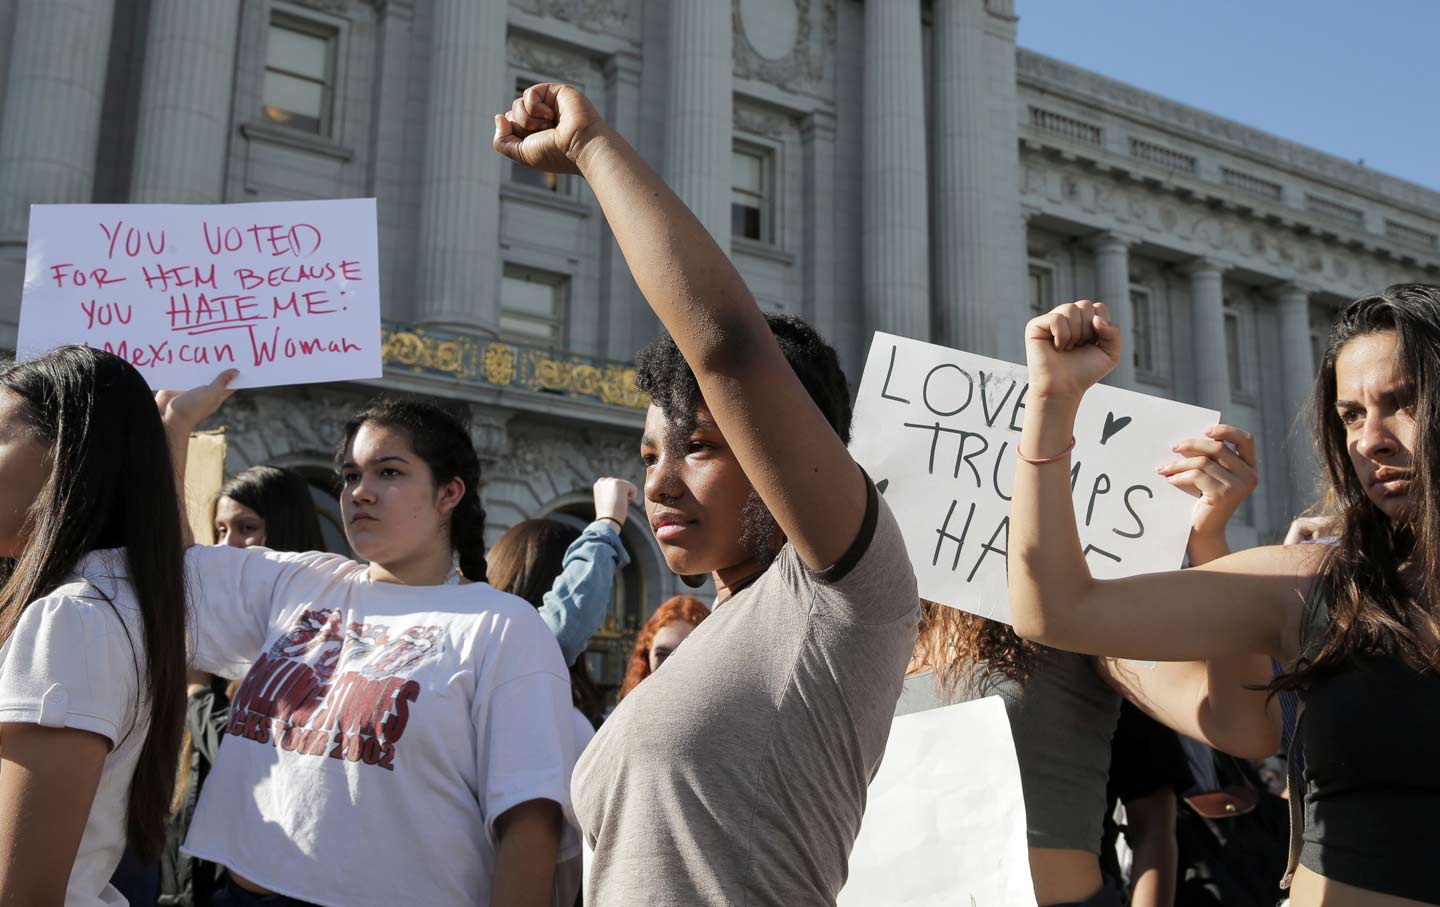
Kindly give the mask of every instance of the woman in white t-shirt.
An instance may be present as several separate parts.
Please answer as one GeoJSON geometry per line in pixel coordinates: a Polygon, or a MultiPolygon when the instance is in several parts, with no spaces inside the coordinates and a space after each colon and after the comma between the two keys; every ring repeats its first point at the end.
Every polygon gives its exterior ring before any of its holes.
{"type": "MultiPolygon", "coordinates": [[[[341,510],[349,543],[370,565],[332,554],[209,547],[191,548],[194,668],[244,680],[235,693],[225,740],[201,798],[183,851],[230,867],[229,903],[404,904],[449,905],[548,903],[556,863],[578,851],[567,787],[575,758],[568,675],[555,639],[532,606],[485,585],[484,514],[478,496],[479,462],[461,422],[430,403],[381,399],[349,419],[337,458],[343,481],[341,510]]],[[[167,407],[167,426],[178,440],[218,406],[224,390],[216,385],[187,393],[167,407]]]]}
{"type": "Polygon", "coordinates": [[[166,437],[144,378],[120,357],[73,345],[0,371],[0,590],[0,904],[63,904],[72,907],[124,904],[123,898],[108,882],[128,841],[138,854],[153,859],[163,843],[165,817],[173,789],[184,707],[185,598],[182,529],[166,437]]]}

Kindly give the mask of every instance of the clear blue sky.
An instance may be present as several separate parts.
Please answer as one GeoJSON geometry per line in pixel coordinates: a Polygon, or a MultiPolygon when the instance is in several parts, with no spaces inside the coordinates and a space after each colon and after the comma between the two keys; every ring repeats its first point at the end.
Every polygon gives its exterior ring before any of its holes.
{"type": "Polygon", "coordinates": [[[1439,190],[1440,180],[1440,0],[1110,0],[1018,0],[1019,45],[1320,150],[1439,190]]]}

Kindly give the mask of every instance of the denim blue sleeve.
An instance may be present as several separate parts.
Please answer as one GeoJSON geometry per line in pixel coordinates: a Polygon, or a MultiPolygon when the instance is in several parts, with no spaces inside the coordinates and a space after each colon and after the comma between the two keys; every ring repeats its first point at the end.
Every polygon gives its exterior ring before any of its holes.
{"type": "Polygon", "coordinates": [[[590,638],[602,626],[609,611],[615,572],[628,564],[630,559],[617,533],[608,521],[598,520],[590,524],[566,552],[562,572],[544,595],[540,614],[550,628],[560,646],[567,665],[573,664],[587,646],[590,638]]]}

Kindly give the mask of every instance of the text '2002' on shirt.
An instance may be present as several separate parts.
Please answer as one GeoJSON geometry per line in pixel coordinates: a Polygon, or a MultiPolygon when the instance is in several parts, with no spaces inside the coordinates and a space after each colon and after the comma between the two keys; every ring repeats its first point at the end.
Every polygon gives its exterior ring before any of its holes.
{"type": "Polygon", "coordinates": [[[530,604],[480,583],[421,587],[371,581],[364,566],[336,555],[198,546],[187,553],[194,608],[194,665],[201,670],[246,678],[237,690],[224,743],[200,800],[184,851],[221,864],[278,893],[324,905],[396,904],[487,905],[495,867],[495,820],[509,808],[534,799],[560,803],[568,823],[560,858],[577,852],[567,786],[575,755],[569,676],[553,636],[530,604]]]}
{"type": "Polygon", "coordinates": [[[658,671],[634,689],[605,724],[580,759],[572,787],[583,834],[594,850],[587,907],[632,907],[636,905],[832,905],[846,877],[848,859],[864,810],[866,789],[882,754],[918,628],[916,583],[899,527],[869,481],[863,528],[842,560],[823,572],[809,571],[789,544],[755,582],[717,607],[658,671]]]}

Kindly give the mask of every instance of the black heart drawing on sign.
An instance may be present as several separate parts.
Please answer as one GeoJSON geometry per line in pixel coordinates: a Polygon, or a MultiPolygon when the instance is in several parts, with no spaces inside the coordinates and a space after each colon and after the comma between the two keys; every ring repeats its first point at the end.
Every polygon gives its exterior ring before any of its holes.
{"type": "Polygon", "coordinates": [[[1112,437],[1128,425],[1133,419],[1128,416],[1123,416],[1117,419],[1113,412],[1107,414],[1106,422],[1102,432],[1100,443],[1103,445],[1112,437]]]}
{"type": "Polygon", "coordinates": [[[876,489],[879,494],[884,495],[889,483],[889,479],[883,479],[876,483],[876,489]]]}

